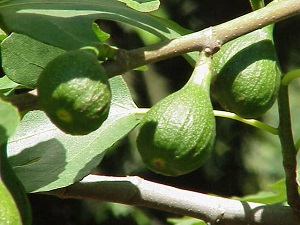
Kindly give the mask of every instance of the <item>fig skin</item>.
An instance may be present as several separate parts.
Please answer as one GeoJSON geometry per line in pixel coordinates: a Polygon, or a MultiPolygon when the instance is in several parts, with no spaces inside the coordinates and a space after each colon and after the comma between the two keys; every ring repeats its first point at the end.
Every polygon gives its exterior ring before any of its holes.
{"type": "Polygon", "coordinates": [[[280,85],[281,73],[277,61],[277,56],[275,50],[273,39],[273,25],[271,25],[252,32],[229,42],[223,45],[219,52],[214,55],[214,64],[215,76],[212,82],[212,94],[223,108],[244,118],[257,118],[269,110],[274,103],[277,97],[280,85]]]}
{"type": "Polygon", "coordinates": [[[213,148],[215,137],[215,119],[209,93],[209,89],[211,76],[211,57],[204,56],[196,66],[191,78],[183,88],[165,98],[152,107],[143,118],[140,124],[140,130],[137,139],[137,147],[144,162],[150,170],[168,176],[179,176],[193,171],[201,166],[209,157],[213,148]]]}
{"type": "Polygon", "coordinates": [[[41,109],[43,109],[53,123],[64,132],[73,135],[85,135],[99,128],[108,116],[111,99],[111,93],[107,76],[105,70],[97,59],[96,55],[89,51],[80,49],[67,52],[59,56],[50,62],[43,70],[38,80],[38,98],[41,109]]]}

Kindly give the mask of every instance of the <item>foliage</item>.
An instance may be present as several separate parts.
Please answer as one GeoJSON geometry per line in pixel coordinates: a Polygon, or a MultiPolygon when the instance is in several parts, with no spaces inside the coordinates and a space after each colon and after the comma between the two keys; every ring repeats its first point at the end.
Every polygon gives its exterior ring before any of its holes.
{"type": "MultiPolygon", "coordinates": [[[[118,62],[126,65],[126,59],[131,60],[130,55],[135,50],[124,50],[117,47],[118,43],[112,33],[104,31],[100,28],[103,21],[112,21],[117,22],[119,27],[139,35],[139,40],[149,41],[147,34],[155,36],[154,40],[167,47],[170,39],[183,40],[187,34],[194,34],[191,30],[182,27],[173,21],[166,18],[167,13],[162,11],[163,7],[158,0],[141,1],[137,0],[45,0],[38,2],[31,0],[8,0],[0,2],[1,54],[2,72],[0,80],[0,145],[7,145],[8,160],[27,193],[45,192],[69,186],[81,180],[92,172],[101,172],[106,169],[102,165],[110,164],[109,169],[113,168],[113,161],[107,162],[110,158],[120,160],[122,156],[120,145],[128,140],[131,152],[130,157],[126,156],[127,166],[137,173],[145,171],[141,159],[137,155],[134,142],[138,128],[135,129],[148,110],[137,106],[138,99],[133,93],[125,73],[121,75],[112,75],[109,80],[112,96],[111,104],[108,118],[96,131],[84,136],[72,136],[61,131],[50,121],[44,112],[40,110],[36,102],[34,110],[26,108],[26,99],[21,96],[31,96],[36,100],[35,90],[39,76],[50,61],[65,52],[98,43],[107,45],[109,50],[113,52],[109,57],[104,57],[101,62],[108,71],[110,63],[118,62]],[[137,159],[135,163],[130,162],[129,157],[137,159]],[[160,17],[155,11],[160,9],[160,17]],[[15,106],[4,101],[11,101],[15,106]]],[[[264,120],[249,120],[228,112],[222,112],[215,110],[215,117],[219,116],[237,120],[273,134],[280,137],[284,161],[290,156],[286,150],[291,142],[293,150],[299,149],[300,139],[293,142],[293,134],[282,139],[282,133],[287,127],[284,122],[290,120],[290,114],[283,114],[280,110],[282,106],[279,100],[279,111],[281,116],[279,129],[276,124],[268,125],[264,120]]],[[[287,205],[294,198],[296,193],[286,196],[290,189],[282,179],[274,184],[270,185],[269,190],[263,190],[254,195],[244,196],[236,199],[267,204],[280,204],[287,205]]],[[[145,212],[108,203],[106,207],[117,216],[122,214],[131,216],[136,223],[151,223],[145,212]]],[[[220,176],[220,168],[211,169],[207,170],[214,162],[219,155],[225,165],[227,147],[225,142],[218,138],[215,145],[215,152],[207,163],[203,167],[210,174],[220,176]]],[[[187,48],[181,54],[190,65],[195,65],[199,55],[196,48],[187,48]]],[[[286,88],[295,78],[299,77],[299,64],[287,73],[283,78],[281,86],[286,88]]],[[[181,225],[206,224],[202,221],[188,217],[167,220],[172,224],[181,225]]],[[[217,126],[224,128],[222,137],[229,139],[235,135],[230,131],[232,136],[226,136],[224,130],[232,128],[231,121],[222,127],[222,123],[217,118],[217,126]]],[[[152,53],[159,61],[166,58],[159,58],[159,50],[154,43],[154,49],[144,51],[145,57],[152,53]]],[[[264,6],[263,1],[257,1],[251,0],[251,5],[254,11],[264,6]]],[[[221,107],[212,99],[213,107],[217,109],[221,107]]],[[[166,57],[177,56],[176,49],[166,57]]],[[[268,111],[267,115],[277,110],[274,106],[268,111]]],[[[4,203],[0,202],[0,213],[4,203]]],[[[134,75],[143,72],[130,72],[134,75]]],[[[244,47],[244,42],[237,47],[244,47]]],[[[117,161],[118,166],[124,162],[117,161]]],[[[223,63],[215,66],[223,67],[223,63]]],[[[144,71],[145,75],[150,72],[144,71]]],[[[145,50],[141,48],[136,51],[145,50]]],[[[247,39],[247,35],[242,36],[247,39]]],[[[175,76],[173,80],[179,77],[175,76]]]]}

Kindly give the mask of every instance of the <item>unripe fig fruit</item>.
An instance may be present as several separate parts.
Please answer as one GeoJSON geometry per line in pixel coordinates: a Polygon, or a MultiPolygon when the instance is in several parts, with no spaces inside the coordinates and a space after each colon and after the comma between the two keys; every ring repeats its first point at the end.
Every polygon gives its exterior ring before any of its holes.
{"type": "Polygon", "coordinates": [[[38,80],[38,98],[40,106],[45,112],[53,123],[59,128],[66,133],[74,135],[85,135],[99,128],[106,119],[109,111],[111,98],[111,93],[106,73],[104,69],[97,59],[97,56],[89,50],[80,49],[67,52],[59,56],[50,62],[43,70],[38,80]]]}
{"type": "Polygon", "coordinates": [[[216,74],[212,82],[212,92],[222,107],[229,111],[233,112],[242,117],[247,118],[256,118],[268,111],[273,104],[277,96],[279,90],[281,73],[277,63],[277,59],[273,39],[273,24],[247,34],[225,44],[214,56],[214,67],[216,74]]]}
{"type": "Polygon", "coordinates": [[[211,57],[201,52],[201,59],[197,64],[191,77],[183,88],[165,98],[152,107],[143,118],[140,125],[140,131],[137,138],[137,147],[144,162],[152,171],[169,176],[179,176],[190,172],[201,166],[207,159],[211,153],[215,138],[215,120],[212,105],[210,99],[209,89],[211,77],[211,57]]]}

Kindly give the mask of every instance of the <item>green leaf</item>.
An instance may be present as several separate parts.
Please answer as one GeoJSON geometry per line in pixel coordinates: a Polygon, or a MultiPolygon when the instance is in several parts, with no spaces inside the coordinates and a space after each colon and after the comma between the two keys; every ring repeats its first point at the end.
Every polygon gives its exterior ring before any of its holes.
{"type": "Polygon", "coordinates": [[[274,204],[282,202],[285,202],[286,198],[286,197],[285,193],[280,192],[278,193],[270,191],[261,191],[256,194],[252,195],[249,195],[242,198],[238,198],[238,200],[245,201],[260,203],[265,204],[274,204]]]}
{"type": "Polygon", "coordinates": [[[15,89],[22,87],[23,86],[19,84],[14,82],[6,76],[0,78],[0,92],[5,96],[7,96],[12,93],[15,89]]]}
{"type": "Polygon", "coordinates": [[[173,218],[169,218],[167,219],[168,223],[175,225],[205,225],[207,224],[203,221],[198,219],[185,216],[183,217],[178,219],[173,218]]]}
{"type": "Polygon", "coordinates": [[[7,141],[7,140],[15,131],[19,123],[20,118],[19,115],[18,110],[12,105],[11,104],[0,99],[0,144],[2,144],[7,141]]]}
{"type": "Polygon", "coordinates": [[[102,31],[98,25],[99,24],[93,23],[92,26],[92,28],[94,32],[97,36],[99,41],[101,42],[105,42],[106,41],[110,38],[110,34],[106,33],[107,32],[102,31]]]}
{"type": "Polygon", "coordinates": [[[2,42],[7,36],[5,32],[1,29],[0,30],[0,42],[2,42]]]}
{"type": "Polygon", "coordinates": [[[76,49],[88,45],[92,42],[98,41],[97,35],[93,31],[92,26],[93,20],[100,19],[111,20],[131,25],[147,31],[164,39],[171,39],[182,35],[184,30],[184,34],[189,33],[178,25],[174,23],[161,23],[162,21],[156,17],[149,14],[142,13],[129,8],[124,4],[115,0],[46,0],[38,2],[34,0],[14,0],[10,1],[6,1],[0,5],[0,14],[2,17],[2,23],[8,31],[25,34],[42,42],[47,43],[65,49],[76,49]]]}
{"type": "Polygon", "coordinates": [[[269,186],[269,191],[261,191],[257,193],[252,195],[248,195],[241,198],[234,197],[236,198],[233,199],[237,199],[243,201],[255,202],[257,203],[268,204],[285,203],[286,201],[286,195],[285,180],[283,179],[280,180],[270,185],[269,186]]]}
{"type": "Polygon", "coordinates": [[[15,220],[14,222],[10,221],[10,223],[4,222],[0,219],[0,224],[10,224],[15,225],[13,224],[32,225],[32,216],[31,209],[27,194],[23,186],[20,181],[15,174],[8,160],[7,155],[7,143],[4,144],[0,146],[0,181],[4,183],[1,184],[6,187],[2,187],[9,192],[8,196],[2,196],[6,190],[0,191],[0,212],[2,208],[1,205],[1,200],[7,201],[2,204],[5,205],[6,203],[8,208],[11,203],[11,208],[9,212],[4,213],[16,218],[21,217],[22,221],[18,223],[15,220]],[[12,197],[13,199],[13,203],[8,199],[12,197]],[[18,212],[13,208],[17,207],[17,211],[18,212]]]}
{"type": "Polygon", "coordinates": [[[59,48],[48,45],[31,38],[25,35],[13,33],[1,43],[1,48],[2,66],[4,71],[8,78],[15,82],[31,88],[35,88],[36,86],[37,79],[42,70],[47,64],[51,60],[65,51],[59,48]]]}
{"type": "Polygon", "coordinates": [[[11,194],[1,179],[0,180],[0,224],[15,225],[22,225],[22,222],[21,217],[16,204],[11,194]]]}
{"type": "MultiPolygon", "coordinates": [[[[22,34],[12,33],[9,37],[4,40],[1,44],[2,52],[1,50],[2,64],[3,69],[9,78],[15,82],[24,86],[32,88],[35,88],[38,77],[42,70],[47,64],[48,62],[57,56],[65,51],[65,50],[46,44],[22,34]]],[[[175,29],[180,33],[187,33],[187,31],[176,24],[168,20],[157,17],[153,17],[159,22],[164,24],[168,27],[175,29]]],[[[109,38],[109,35],[101,31],[96,24],[93,23],[94,30],[101,41],[103,41],[109,38]]],[[[193,61],[197,57],[197,53],[190,53],[188,59],[193,61]]],[[[176,36],[175,33],[171,35],[176,36]]],[[[6,78],[5,81],[9,81],[6,78]]]]}
{"type": "Polygon", "coordinates": [[[16,173],[28,192],[34,192],[45,191],[62,187],[69,185],[81,179],[85,176],[89,174],[92,169],[97,166],[105,154],[105,150],[109,148],[134,128],[138,122],[135,117],[134,113],[136,106],[132,100],[126,84],[120,76],[109,79],[113,96],[111,110],[108,118],[99,129],[85,136],[72,136],[63,133],[53,125],[42,111],[33,111],[26,114],[21,122],[19,128],[14,136],[9,139],[8,149],[9,159],[16,173]]]}
{"type": "MultiPolygon", "coordinates": [[[[128,24],[152,34],[162,39],[172,39],[191,32],[171,21],[155,16],[143,13],[130,9],[123,4],[115,0],[105,1],[107,0],[73,0],[67,2],[73,4],[67,4],[66,0],[62,1],[44,0],[43,3],[38,3],[32,0],[13,0],[0,4],[0,16],[2,15],[3,23],[8,30],[22,33],[34,38],[13,34],[11,39],[7,40],[9,45],[6,47],[7,43],[4,43],[4,69],[10,78],[16,82],[35,89],[37,79],[44,66],[60,51],[74,49],[88,45],[92,42],[99,41],[105,41],[109,36],[96,27],[93,21],[96,19],[112,20],[128,24]],[[58,46],[60,48],[53,48],[52,50],[50,45],[58,46]],[[43,52],[48,53],[43,56],[43,52]],[[19,65],[23,66],[22,69],[19,65]],[[51,45],[43,44],[47,43],[51,45]]],[[[197,52],[192,52],[185,55],[185,57],[193,66],[198,56],[197,52]]]]}
{"type": "Polygon", "coordinates": [[[157,10],[159,8],[160,2],[159,0],[146,0],[148,1],[142,0],[117,0],[124,3],[126,3],[127,6],[134,9],[138,11],[145,12],[149,12],[157,10]]]}
{"type": "Polygon", "coordinates": [[[251,4],[252,10],[257,10],[265,6],[264,1],[265,0],[249,0],[250,4],[251,4]]]}

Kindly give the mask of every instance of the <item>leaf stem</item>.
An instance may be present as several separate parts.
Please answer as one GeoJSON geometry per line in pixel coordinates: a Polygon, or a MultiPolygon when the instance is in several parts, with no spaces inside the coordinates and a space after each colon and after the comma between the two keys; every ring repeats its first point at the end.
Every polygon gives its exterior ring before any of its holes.
{"type": "Polygon", "coordinates": [[[253,119],[245,119],[233,113],[224,111],[214,110],[214,115],[220,117],[227,118],[239,121],[252,126],[268,132],[274,135],[278,135],[278,129],[276,128],[266,124],[260,121],[253,119]]]}
{"type": "MultiPolygon", "coordinates": [[[[270,133],[274,135],[278,135],[278,129],[262,122],[254,119],[245,119],[233,113],[224,111],[214,110],[214,115],[218,117],[221,117],[236,120],[252,126],[270,133]]],[[[141,119],[149,110],[149,108],[138,108],[133,110],[138,119],[141,119]]]]}
{"type": "Polygon", "coordinates": [[[279,136],[281,144],[283,160],[283,166],[285,171],[286,181],[286,190],[288,203],[295,212],[300,213],[300,198],[298,190],[297,177],[296,170],[297,172],[297,159],[296,161],[297,152],[294,143],[291,125],[290,107],[289,103],[288,86],[281,85],[278,96],[279,125],[278,129],[279,133],[279,136]]]}
{"type": "Polygon", "coordinates": [[[137,108],[132,110],[134,110],[134,113],[137,119],[140,120],[144,117],[144,115],[148,112],[150,108],[137,108]]]}
{"type": "Polygon", "coordinates": [[[293,70],[285,74],[283,78],[282,79],[282,85],[286,86],[290,84],[293,80],[300,77],[300,69],[296,69],[298,70],[293,70]]]}

